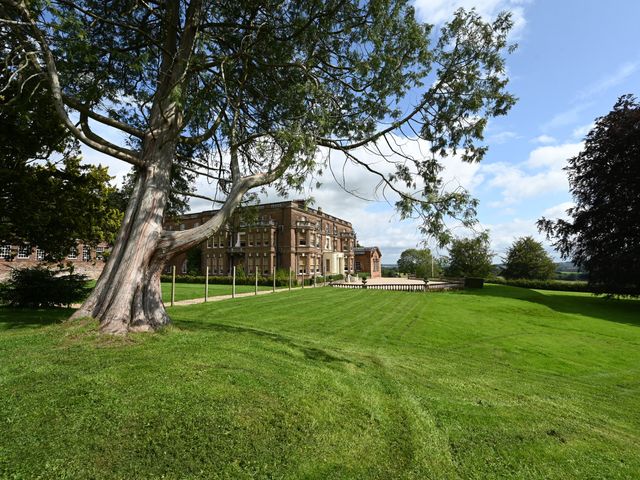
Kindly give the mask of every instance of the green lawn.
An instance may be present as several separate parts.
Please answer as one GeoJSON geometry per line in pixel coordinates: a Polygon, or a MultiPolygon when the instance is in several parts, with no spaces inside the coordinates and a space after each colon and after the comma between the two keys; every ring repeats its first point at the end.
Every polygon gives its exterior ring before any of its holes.
{"type": "MultiPolygon", "coordinates": [[[[175,301],[198,298],[204,298],[205,284],[176,283],[175,301]]],[[[232,291],[232,285],[209,284],[209,296],[214,296],[231,295],[232,291]]],[[[171,283],[161,283],[162,287],[163,301],[168,305],[171,298],[171,283]]],[[[255,291],[255,285],[236,285],[236,293],[247,293],[255,291]]],[[[273,287],[258,286],[258,290],[271,290],[273,287]]]]}
{"type": "Polygon", "coordinates": [[[428,294],[319,288],[170,309],[176,325],[160,334],[113,338],[96,335],[94,323],[60,323],[68,311],[35,312],[0,309],[0,478],[182,478],[391,479],[506,478],[539,479],[640,478],[640,301],[599,299],[586,295],[489,286],[478,292],[428,294]]]}

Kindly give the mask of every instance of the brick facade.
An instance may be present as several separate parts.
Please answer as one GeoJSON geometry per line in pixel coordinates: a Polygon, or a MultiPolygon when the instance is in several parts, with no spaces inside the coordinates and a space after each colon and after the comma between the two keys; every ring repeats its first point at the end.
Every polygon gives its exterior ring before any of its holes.
{"type": "MultiPolygon", "coordinates": [[[[35,247],[21,247],[4,244],[0,244],[0,281],[7,280],[10,276],[13,269],[29,268],[37,265],[43,263],[45,252],[35,247]]],[[[75,248],[62,262],[72,264],[74,268],[74,273],[87,275],[89,278],[94,279],[98,278],[104,266],[103,254],[110,248],[107,244],[101,243],[95,248],[79,243],[75,248]]]]}
{"type": "Polygon", "coordinates": [[[381,277],[381,259],[382,255],[378,247],[358,247],[354,250],[355,268],[355,273],[367,273],[372,278],[381,277]]]}
{"type": "MultiPolygon", "coordinates": [[[[207,266],[211,275],[230,275],[233,267],[242,267],[247,275],[254,275],[256,270],[262,275],[270,276],[274,268],[294,271],[299,276],[354,273],[355,263],[354,252],[356,237],[351,223],[328,214],[319,209],[306,208],[303,201],[289,201],[258,205],[253,220],[243,220],[238,216],[200,246],[202,257],[199,269],[202,273],[207,266]]],[[[214,215],[215,210],[184,215],[165,227],[176,230],[187,229],[201,225],[214,215]]],[[[165,271],[169,273],[175,264],[177,273],[187,272],[194,266],[188,264],[187,254],[181,254],[168,263],[165,271]]]]}

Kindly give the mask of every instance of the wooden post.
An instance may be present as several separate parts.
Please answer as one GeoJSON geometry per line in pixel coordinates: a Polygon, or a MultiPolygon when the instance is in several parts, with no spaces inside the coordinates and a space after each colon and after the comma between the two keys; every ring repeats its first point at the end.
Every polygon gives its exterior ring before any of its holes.
{"type": "Polygon", "coordinates": [[[275,292],[276,288],[276,271],[275,266],[272,270],[273,282],[272,291],[275,292]]]}
{"type": "Polygon", "coordinates": [[[292,272],[290,268],[289,273],[289,291],[291,291],[292,285],[292,272]]]}
{"type": "Polygon", "coordinates": [[[235,298],[236,292],[236,266],[233,266],[232,281],[232,298],[235,298]]]}
{"type": "Polygon", "coordinates": [[[171,296],[171,306],[174,306],[175,298],[175,289],[176,271],[176,267],[174,264],[172,267],[172,277],[171,296]]]}
{"type": "Polygon", "coordinates": [[[208,300],[208,292],[209,288],[208,284],[209,276],[209,266],[206,267],[205,276],[205,294],[204,301],[207,302],[208,300]]]}
{"type": "Polygon", "coordinates": [[[255,272],[255,295],[259,294],[258,293],[258,271],[256,267],[255,272]]]}

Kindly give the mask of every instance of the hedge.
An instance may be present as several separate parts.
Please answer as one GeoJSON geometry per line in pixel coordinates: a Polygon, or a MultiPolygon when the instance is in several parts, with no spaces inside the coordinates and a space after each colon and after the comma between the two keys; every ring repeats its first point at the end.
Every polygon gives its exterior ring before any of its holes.
{"type": "Polygon", "coordinates": [[[542,280],[524,279],[515,279],[507,280],[501,277],[495,277],[487,280],[486,282],[517,287],[534,289],[560,291],[582,292],[591,293],[592,291],[587,282],[581,281],[542,280]]]}

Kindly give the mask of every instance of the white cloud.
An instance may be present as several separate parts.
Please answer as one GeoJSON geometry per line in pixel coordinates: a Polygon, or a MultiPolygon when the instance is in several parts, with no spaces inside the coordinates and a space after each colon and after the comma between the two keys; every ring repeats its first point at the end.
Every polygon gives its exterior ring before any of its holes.
{"type": "Polygon", "coordinates": [[[457,9],[462,8],[469,10],[474,7],[480,15],[487,20],[495,18],[498,13],[507,10],[511,12],[514,23],[513,29],[511,33],[514,37],[521,33],[525,26],[526,22],[524,11],[524,5],[531,2],[527,0],[415,0],[415,6],[419,16],[424,21],[438,25],[443,23],[451,19],[453,14],[457,9]]]}
{"type": "Polygon", "coordinates": [[[580,126],[575,128],[572,133],[572,137],[576,139],[581,139],[585,137],[593,128],[595,125],[594,121],[587,124],[582,126],[580,126]]]}
{"type": "Polygon", "coordinates": [[[531,168],[549,167],[562,168],[566,165],[566,161],[570,158],[578,154],[582,148],[583,144],[581,143],[562,144],[564,145],[538,147],[530,153],[528,160],[526,161],[526,165],[531,168]]]}
{"type": "Polygon", "coordinates": [[[588,86],[578,93],[577,99],[581,100],[592,97],[603,92],[621,84],[635,73],[637,72],[640,67],[640,62],[626,62],[613,72],[602,77],[595,82],[588,86]]]}
{"type": "Polygon", "coordinates": [[[569,217],[567,213],[567,210],[575,206],[574,202],[569,201],[567,202],[563,202],[557,205],[555,205],[546,209],[542,212],[542,216],[549,219],[568,219],[569,217]]]}
{"type": "Polygon", "coordinates": [[[531,140],[532,143],[548,144],[555,143],[557,140],[553,137],[549,135],[543,134],[531,140]]]}
{"type": "Polygon", "coordinates": [[[510,131],[504,131],[497,133],[493,134],[488,137],[487,140],[489,144],[503,144],[511,140],[515,139],[520,138],[517,133],[510,131]]]}

